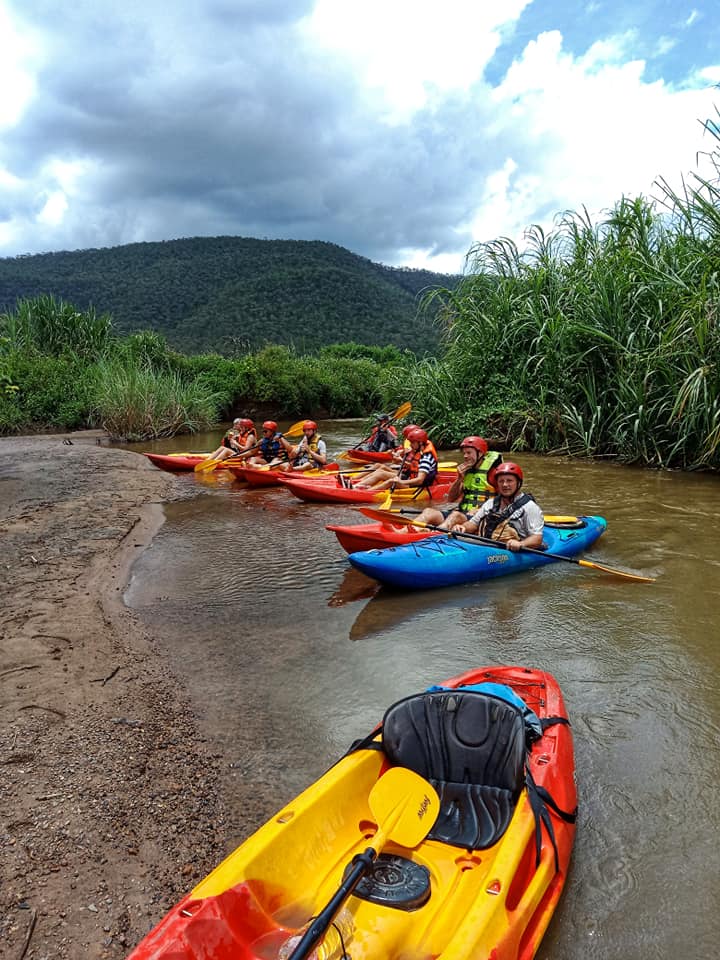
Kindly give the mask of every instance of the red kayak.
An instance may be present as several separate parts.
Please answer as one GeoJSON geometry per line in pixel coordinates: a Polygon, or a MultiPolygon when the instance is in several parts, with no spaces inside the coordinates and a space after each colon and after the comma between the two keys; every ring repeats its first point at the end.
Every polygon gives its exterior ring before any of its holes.
{"type": "Polygon", "coordinates": [[[358,449],[349,449],[343,456],[344,459],[360,463],[383,463],[392,461],[392,451],[376,452],[358,449]]]}
{"type": "Polygon", "coordinates": [[[208,458],[209,454],[203,453],[166,454],[150,453],[144,453],[151,463],[161,469],[171,472],[188,471],[192,471],[198,463],[208,458]]]}
{"type": "MultiPolygon", "coordinates": [[[[279,478],[281,484],[299,499],[308,502],[339,503],[376,503],[384,501],[387,496],[387,491],[380,491],[341,486],[338,482],[318,482],[311,479],[302,479],[285,475],[279,478]]],[[[442,499],[448,492],[452,482],[447,475],[438,473],[438,480],[428,488],[422,489],[419,494],[417,489],[401,488],[393,492],[393,500],[418,501],[425,501],[433,499],[442,499]]]]}
{"type": "Polygon", "coordinates": [[[227,469],[231,471],[238,480],[246,481],[250,486],[259,487],[277,486],[284,477],[300,477],[316,482],[327,480],[335,483],[337,479],[338,463],[327,464],[325,471],[309,471],[305,473],[299,471],[295,472],[276,469],[268,469],[239,465],[231,465],[227,469]]]}
{"type": "Polygon", "coordinates": [[[439,535],[433,531],[429,531],[398,524],[375,522],[350,525],[327,525],[326,529],[335,533],[340,544],[346,552],[351,553],[373,549],[384,549],[391,546],[401,545],[425,539],[430,536],[439,535]]]}

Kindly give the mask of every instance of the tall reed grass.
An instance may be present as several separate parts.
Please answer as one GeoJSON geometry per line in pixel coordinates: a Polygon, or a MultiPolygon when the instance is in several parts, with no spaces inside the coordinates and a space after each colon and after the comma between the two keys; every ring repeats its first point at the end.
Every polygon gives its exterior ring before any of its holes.
{"type": "MultiPolygon", "coordinates": [[[[442,291],[445,353],[441,361],[420,363],[387,384],[391,398],[412,398],[414,413],[437,426],[438,440],[457,441],[466,431],[504,437],[513,447],[613,458],[660,467],[720,467],[720,186],[720,153],[711,152],[715,175],[708,180],[695,175],[679,195],[659,180],[660,198],[622,198],[603,220],[595,225],[586,212],[564,214],[549,235],[536,226],[528,231],[523,252],[508,238],[476,245],[469,254],[471,269],[456,291],[442,291]]],[[[718,139],[718,128],[712,124],[709,131],[718,139]]]]}
{"type": "Polygon", "coordinates": [[[96,405],[97,422],[115,439],[138,441],[173,436],[179,433],[195,432],[211,428],[217,421],[217,397],[196,381],[185,381],[177,373],[158,371],[149,366],[135,366],[112,362],[97,365],[94,373],[97,378],[96,405]]]}
{"type": "Polygon", "coordinates": [[[15,310],[0,316],[0,333],[6,340],[7,347],[10,351],[21,352],[35,351],[41,354],[59,356],[68,353],[91,361],[102,357],[112,342],[112,323],[109,314],[98,315],[93,307],[81,311],[49,294],[32,298],[23,299],[18,302],[15,310]]]}

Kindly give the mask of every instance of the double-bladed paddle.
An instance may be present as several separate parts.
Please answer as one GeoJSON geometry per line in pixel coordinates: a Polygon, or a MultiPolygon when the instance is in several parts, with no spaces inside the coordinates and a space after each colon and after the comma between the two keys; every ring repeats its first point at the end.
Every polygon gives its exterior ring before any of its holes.
{"type": "Polygon", "coordinates": [[[413,848],[424,839],[436,820],[440,807],[438,795],[432,785],[411,770],[394,766],[376,781],[368,796],[370,809],[378,825],[378,829],[369,847],[350,862],[347,875],[336,892],[306,930],[287,960],[305,960],[326,932],[343,904],[365,874],[369,871],[382,848],[389,839],[406,848],[413,848]]]}
{"type": "MultiPolygon", "coordinates": [[[[410,413],[412,406],[410,402],[405,402],[399,406],[389,418],[390,423],[404,418],[410,413]]],[[[370,439],[370,435],[357,443],[352,449],[357,449],[370,439]]],[[[348,455],[347,452],[339,455],[338,459],[347,459],[348,455]]]]}
{"type": "MultiPolygon", "coordinates": [[[[262,439],[255,444],[241,453],[225,459],[210,459],[202,461],[195,466],[195,472],[203,472],[212,470],[217,467],[222,468],[229,465],[236,464],[255,450],[261,446],[262,439]]],[[[276,435],[276,437],[296,437],[302,435],[304,420],[297,422],[287,429],[276,435]]]]}
{"type": "MultiPolygon", "coordinates": [[[[363,515],[385,522],[397,523],[414,526],[439,532],[448,536],[479,543],[498,549],[512,552],[508,546],[500,541],[470,533],[458,533],[444,530],[438,526],[400,515],[392,511],[378,509],[362,508],[363,515]]],[[[631,573],[587,560],[565,556],[530,547],[521,546],[520,551],[570,563],[595,570],[616,575],[641,582],[654,582],[656,578],[631,573]]]]}

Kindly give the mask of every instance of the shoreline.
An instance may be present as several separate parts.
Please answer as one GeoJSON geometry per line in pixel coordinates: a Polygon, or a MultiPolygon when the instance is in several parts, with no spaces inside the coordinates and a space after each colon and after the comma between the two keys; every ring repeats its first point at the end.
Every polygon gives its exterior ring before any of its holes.
{"type": "Polygon", "coordinates": [[[0,729],[0,957],[35,960],[123,957],[225,853],[219,760],[203,738],[186,688],[173,671],[170,660],[122,601],[133,562],[165,522],[162,505],[182,495],[172,475],[158,471],[137,454],[100,445],[101,431],[75,433],[0,439],[0,524],[3,532],[0,691],[4,707],[0,729]]]}

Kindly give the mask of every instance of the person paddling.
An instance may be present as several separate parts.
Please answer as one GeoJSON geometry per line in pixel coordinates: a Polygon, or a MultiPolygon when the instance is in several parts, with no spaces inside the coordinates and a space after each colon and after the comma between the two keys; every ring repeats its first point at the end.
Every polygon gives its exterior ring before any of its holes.
{"type": "Polygon", "coordinates": [[[220,461],[237,457],[256,445],[257,439],[254,423],[250,418],[235,418],[231,427],[226,433],[219,447],[208,456],[208,460],[220,461]]]}
{"type": "Polygon", "coordinates": [[[384,452],[395,449],[398,441],[396,428],[392,425],[390,415],[386,414],[379,416],[375,425],[366,444],[366,449],[371,452],[384,452]]]}
{"type": "Polygon", "coordinates": [[[276,421],[268,420],[263,423],[262,428],[263,435],[259,443],[256,454],[248,459],[248,466],[264,466],[271,465],[274,469],[286,470],[290,468],[289,455],[294,447],[278,431],[278,425],[276,421]]]}
{"type": "Polygon", "coordinates": [[[489,451],[487,443],[483,437],[472,435],[463,439],[460,445],[463,459],[457,468],[457,476],[447,494],[447,502],[460,501],[455,508],[444,509],[428,507],[418,517],[418,521],[438,526],[444,530],[450,530],[457,524],[465,523],[494,490],[493,483],[496,468],[502,461],[502,455],[495,451],[489,451]]]}
{"type": "Polygon", "coordinates": [[[382,476],[380,469],[354,484],[355,489],[371,489],[379,491],[394,488],[423,488],[431,485],[437,476],[438,461],[435,449],[424,429],[416,426],[408,431],[407,438],[410,444],[410,449],[405,456],[399,473],[382,476]]]}
{"type": "Polygon", "coordinates": [[[522,469],[514,462],[504,462],[495,468],[493,480],[499,494],[484,503],[466,522],[453,525],[452,533],[478,533],[482,536],[503,541],[509,550],[517,552],[524,548],[542,549],[544,517],[541,509],[530,493],[520,493],[524,478],[522,469]]]}

